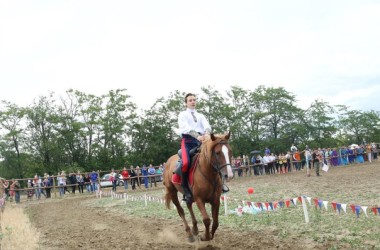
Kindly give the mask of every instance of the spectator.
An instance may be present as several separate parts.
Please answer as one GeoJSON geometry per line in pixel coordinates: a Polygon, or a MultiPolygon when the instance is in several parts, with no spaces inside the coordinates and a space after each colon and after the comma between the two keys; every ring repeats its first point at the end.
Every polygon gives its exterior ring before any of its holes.
{"type": "Polygon", "coordinates": [[[112,169],[110,175],[110,179],[109,179],[112,183],[112,191],[116,192],[117,177],[115,172],[114,169],[112,169]]]}
{"type": "Polygon", "coordinates": [[[259,175],[259,168],[256,164],[256,158],[254,154],[251,159],[251,163],[253,166],[254,175],[257,176],[259,175]]]}
{"type": "Polygon", "coordinates": [[[15,194],[15,181],[16,180],[12,179],[12,182],[10,186],[10,192],[9,190],[10,197],[10,201],[12,202],[14,198],[15,194]]]}
{"type": "Polygon", "coordinates": [[[346,147],[342,147],[340,151],[341,161],[341,165],[347,165],[348,163],[348,149],[346,147]]]}
{"type": "Polygon", "coordinates": [[[65,194],[66,179],[66,175],[65,177],[63,170],[58,176],[57,179],[57,181],[59,188],[60,197],[63,197],[65,194]]]}
{"type": "Polygon", "coordinates": [[[156,173],[157,175],[161,175],[159,177],[160,181],[163,181],[163,176],[162,178],[163,174],[163,165],[160,165],[157,170],[156,173]]]}
{"type": "Polygon", "coordinates": [[[312,154],[313,164],[313,165],[316,171],[316,175],[319,176],[320,176],[319,172],[320,166],[323,166],[323,153],[319,147],[318,151],[316,148],[312,154]]]}
{"type": "Polygon", "coordinates": [[[96,183],[98,179],[98,174],[93,170],[90,175],[90,176],[91,192],[95,192],[97,190],[96,183]]]}
{"type": "Polygon", "coordinates": [[[263,162],[265,170],[265,174],[268,175],[270,174],[269,169],[269,165],[271,161],[271,159],[269,155],[270,154],[266,154],[263,158],[263,162]]]}
{"type": "Polygon", "coordinates": [[[275,174],[275,166],[276,158],[274,154],[272,153],[273,154],[269,155],[269,160],[270,158],[269,166],[268,164],[270,174],[275,174]]]}
{"type": "Polygon", "coordinates": [[[238,159],[237,157],[235,160],[235,165],[238,170],[238,176],[241,177],[243,172],[241,166],[242,168],[242,158],[240,155],[238,159]]]}
{"type": "Polygon", "coordinates": [[[286,162],[286,170],[287,172],[291,172],[291,162],[292,154],[288,151],[286,155],[285,154],[286,162]]]}
{"type": "Polygon", "coordinates": [[[126,168],[127,167],[124,167],[121,173],[124,183],[124,187],[126,191],[128,189],[128,185],[129,173],[126,168]]]}
{"type": "Polygon", "coordinates": [[[357,150],[357,154],[356,159],[358,163],[364,163],[364,159],[363,157],[364,151],[363,147],[359,147],[355,150],[357,150]]]}
{"type": "Polygon", "coordinates": [[[292,145],[290,149],[291,153],[293,154],[298,150],[296,146],[293,144],[292,145]]]}
{"type": "Polygon", "coordinates": [[[139,187],[139,184],[137,174],[133,166],[131,164],[129,173],[131,180],[131,184],[132,190],[136,189],[136,183],[139,187]]]}
{"type": "Polygon", "coordinates": [[[51,198],[51,188],[53,185],[53,181],[51,177],[46,173],[44,173],[43,187],[45,188],[46,194],[46,198],[51,198]]]}
{"type": "Polygon", "coordinates": [[[32,182],[32,180],[28,180],[27,185],[27,199],[30,200],[31,200],[34,195],[34,190],[32,182]]]}
{"type": "Polygon", "coordinates": [[[269,148],[267,146],[265,150],[265,155],[270,155],[270,153],[271,153],[269,148]]]}
{"type": "Polygon", "coordinates": [[[141,171],[139,166],[136,166],[135,170],[137,178],[135,179],[137,179],[137,183],[139,187],[139,189],[140,187],[141,189],[140,184],[142,184],[141,179],[140,175],[141,177],[141,171]]]}
{"type": "Polygon", "coordinates": [[[80,171],[78,171],[76,176],[76,180],[78,185],[78,189],[79,193],[82,193],[83,195],[84,183],[84,178],[82,174],[81,175],[80,171]]]}
{"type": "Polygon", "coordinates": [[[264,172],[263,168],[264,170],[263,163],[263,158],[258,154],[256,157],[256,164],[259,164],[258,169],[260,175],[261,175],[265,174],[262,172],[264,172]]]}
{"type": "Polygon", "coordinates": [[[145,189],[146,188],[148,188],[148,170],[145,164],[144,164],[141,171],[143,176],[144,182],[145,189]]]}
{"type": "Polygon", "coordinates": [[[156,173],[156,171],[152,164],[150,164],[148,170],[148,175],[152,176],[150,178],[152,184],[152,182],[156,183],[155,177],[154,176],[156,173]]]}
{"type": "Polygon", "coordinates": [[[16,180],[15,179],[14,185],[15,197],[15,201],[16,203],[20,203],[20,191],[21,187],[19,182],[16,180]]]}
{"type": "Polygon", "coordinates": [[[372,144],[372,148],[373,156],[373,160],[377,160],[378,158],[378,149],[377,144],[373,143],[372,144]]]}
{"type": "Polygon", "coordinates": [[[74,173],[70,173],[69,176],[70,185],[71,185],[72,194],[75,194],[76,191],[77,181],[76,175],[74,173]]]}
{"type": "Polygon", "coordinates": [[[6,179],[3,184],[4,190],[6,196],[5,198],[7,202],[8,200],[10,195],[9,194],[10,189],[9,184],[9,183],[6,179]]]}
{"type": "Polygon", "coordinates": [[[296,170],[296,171],[300,171],[301,169],[301,156],[299,150],[298,152],[298,148],[295,153],[293,155],[293,160],[294,166],[296,170]]]}
{"type": "Polygon", "coordinates": [[[367,158],[369,163],[373,162],[372,161],[372,148],[371,144],[367,144],[366,149],[367,158]]]}
{"type": "Polygon", "coordinates": [[[90,177],[88,173],[86,173],[83,178],[84,183],[86,187],[86,189],[88,193],[91,192],[91,186],[90,177]]]}
{"type": "Polygon", "coordinates": [[[312,157],[311,153],[309,149],[305,149],[305,161],[307,176],[310,177],[310,165],[312,157]]]}

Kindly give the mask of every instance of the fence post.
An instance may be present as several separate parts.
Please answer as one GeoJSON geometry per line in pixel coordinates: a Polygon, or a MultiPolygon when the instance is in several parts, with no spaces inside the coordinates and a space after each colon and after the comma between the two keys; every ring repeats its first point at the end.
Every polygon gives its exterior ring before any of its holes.
{"type": "Polygon", "coordinates": [[[54,197],[57,198],[56,187],[55,179],[53,175],[51,178],[53,179],[53,187],[54,197]]]}
{"type": "Polygon", "coordinates": [[[225,212],[225,216],[229,215],[228,214],[227,200],[227,196],[225,195],[221,196],[223,197],[225,212]]]}
{"type": "Polygon", "coordinates": [[[306,204],[304,196],[305,195],[301,195],[302,206],[303,208],[305,220],[305,223],[309,223],[309,218],[306,204]]]}

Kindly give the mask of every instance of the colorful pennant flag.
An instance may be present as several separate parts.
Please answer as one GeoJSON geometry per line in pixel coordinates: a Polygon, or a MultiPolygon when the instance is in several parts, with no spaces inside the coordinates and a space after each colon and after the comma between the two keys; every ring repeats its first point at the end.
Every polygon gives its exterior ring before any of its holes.
{"type": "Polygon", "coordinates": [[[293,198],[292,201],[293,205],[296,206],[297,206],[297,199],[299,198],[293,198]]]}
{"type": "Polygon", "coordinates": [[[366,217],[368,217],[367,211],[368,207],[369,206],[361,206],[362,209],[366,217]]]}
{"type": "Polygon", "coordinates": [[[285,204],[288,209],[290,205],[290,200],[285,200],[285,204]]]}
{"type": "Polygon", "coordinates": [[[311,206],[311,197],[306,197],[307,201],[308,201],[310,206],[311,206]]]}
{"type": "Polygon", "coordinates": [[[341,206],[344,212],[347,214],[347,204],[341,204],[341,206]]]}
{"type": "Polygon", "coordinates": [[[323,201],[323,204],[327,212],[328,208],[327,207],[328,201],[323,201]]]}

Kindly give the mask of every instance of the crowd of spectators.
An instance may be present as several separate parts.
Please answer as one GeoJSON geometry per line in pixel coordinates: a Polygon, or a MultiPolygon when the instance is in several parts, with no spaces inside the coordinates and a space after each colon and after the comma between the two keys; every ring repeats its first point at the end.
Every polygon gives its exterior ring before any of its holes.
{"type": "Polygon", "coordinates": [[[238,176],[243,176],[245,170],[247,175],[249,173],[253,170],[253,174],[257,176],[261,175],[278,174],[282,174],[294,171],[299,171],[305,168],[307,169],[307,176],[310,176],[310,169],[315,169],[317,176],[321,176],[319,170],[325,165],[334,167],[367,162],[371,162],[378,159],[379,144],[373,143],[368,144],[344,146],[337,148],[318,148],[312,149],[307,146],[301,152],[293,143],[288,152],[282,152],[278,154],[271,153],[269,147],[265,148],[263,157],[258,153],[254,154],[250,159],[245,155],[232,159],[232,163],[238,176]]]}
{"type": "MultiPolygon", "coordinates": [[[[39,200],[42,196],[46,198],[51,198],[51,192],[52,188],[57,188],[60,197],[64,197],[68,193],[73,195],[78,191],[82,195],[85,191],[88,193],[93,193],[102,188],[101,182],[108,181],[112,182],[112,190],[116,193],[118,185],[122,184],[124,190],[128,190],[129,186],[133,190],[144,188],[148,188],[158,181],[162,181],[162,175],[164,171],[164,163],[156,168],[151,163],[148,167],[144,165],[141,167],[131,165],[128,170],[125,166],[121,171],[112,169],[108,172],[109,178],[108,180],[102,179],[99,171],[95,171],[84,173],[79,172],[66,174],[65,171],[58,172],[56,176],[51,176],[46,173],[42,176],[36,174],[33,178],[27,179],[26,187],[21,186],[19,180],[11,180],[11,181],[0,179],[0,187],[4,189],[5,200],[19,202],[21,191],[25,191],[28,200],[35,199],[39,200]]],[[[234,173],[240,176],[251,174],[257,176],[261,175],[282,174],[294,171],[300,171],[306,167],[307,172],[307,176],[310,176],[310,169],[315,169],[316,175],[320,177],[320,169],[325,165],[332,167],[371,162],[378,159],[379,144],[372,143],[370,144],[344,146],[337,148],[318,148],[312,149],[307,146],[301,151],[293,144],[288,152],[272,153],[268,147],[265,148],[263,157],[257,151],[249,159],[248,155],[232,158],[232,162],[234,173]]]]}
{"type": "Polygon", "coordinates": [[[64,197],[68,194],[75,195],[76,193],[83,194],[84,192],[93,193],[106,186],[101,184],[107,181],[112,183],[112,191],[116,192],[119,183],[122,183],[124,190],[128,190],[129,184],[132,190],[143,187],[149,188],[149,183],[156,185],[156,181],[162,181],[162,174],[164,170],[164,163],[155,168],[151,163],[148,168],[145,164],[140,170],[140,166],[130,166],[129,170],[125,167],[120,171],[112,169],[109,173],[92,170],[94,171],[87,173],[82,173],[79,171],[67,174],[63,171],[58,172],[56,176],[52,176],[46,173],[42,176],[37,174],[32,178],[20,180],[12,180],[12,181],[0,179],[0,186],[4,191],[4,200],[19,203],[20,201],[20,195],[23,191],[26,194],[27,200],[46,198],[51,198],[51,194],[53,187],[59,192],[59,197],[64,197]],[[20,186],[20,182],[26,184],[20,186]],[[105,175],[109,179],[104,179],[105,175]],[[104,174],[102,177],[100,173],[104,174]]]}

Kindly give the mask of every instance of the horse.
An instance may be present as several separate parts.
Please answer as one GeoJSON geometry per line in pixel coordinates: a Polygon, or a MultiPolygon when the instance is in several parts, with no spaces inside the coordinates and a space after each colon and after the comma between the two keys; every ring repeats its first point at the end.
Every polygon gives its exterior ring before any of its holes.
{"type": "Polygon", "coordinates": [[[191,231],[185,216],[184,210],[182,207],[178,198],[178,192],[184,193],[180,183],[174,183],[172,179],[175,168],[179,157],[177,154],[170,157],[165,164],[164,179],[164,185],[166,190],[165,199],[166,208],[170,209],[170,202],[173,202],[179,215],[183,221],[188,240],[190,243],[195,241],[194,235],[197,236],[199,231],[196,218],[194,214],[192,204],[195,202],[202,216],[205,229],[204,235],[200,237],[202,241],[208,241],[213,239],[219,224],[218,219],[223,180],[224,177],[228,182],[233,176],[231,165],[232,150],[228,142],[230,137],[230,133],[223,135],[212,135],[201,144],[200,152],[195,155],[192,159],[192,169],[188,170],[193,172],[193,181],[191,184],[193,196],[193,201],[186,204],[191,216],[193,226],[191,231]],[[212,222],[211,234],[210,229],[211,220],[205,208],[206,203],[211,204],[212,222]]]}

